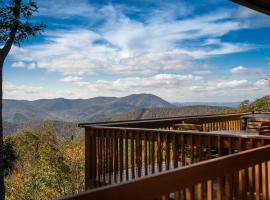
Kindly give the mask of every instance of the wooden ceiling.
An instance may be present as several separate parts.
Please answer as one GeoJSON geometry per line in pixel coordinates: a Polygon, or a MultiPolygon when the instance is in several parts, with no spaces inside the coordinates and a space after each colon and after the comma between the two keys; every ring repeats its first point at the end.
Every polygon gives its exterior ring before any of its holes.
{"type": "Polygon", "coordinates": [[[257,11],[261,12],[265,14],[270,15],[270,0],[230,0],[234,2],[242,5],[257,11]]]}

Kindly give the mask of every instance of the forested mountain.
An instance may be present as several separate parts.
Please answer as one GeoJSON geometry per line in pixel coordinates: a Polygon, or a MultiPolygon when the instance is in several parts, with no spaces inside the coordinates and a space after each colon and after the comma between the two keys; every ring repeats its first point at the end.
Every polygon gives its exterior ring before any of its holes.
{"type": "Polygon", "coordinates": [[[4,123],[4,134],[7,135],[24,130],[38,130],[46,124],[49,124],[56,129],[57,135],[71,135],[75,132],[82,132],[82,129],[77,127],[77,123],[84,122],[127,120],[172,117],[191,115],[212,114],[223,112],[226,107],[198,105],[192,106],[184,106],[178,107],[152,94],[134,94],[122,98],[110,97],[99,97],[88,99],[66,99],[62,98],[54,99],[42,99],[33,101],[19,100],[4,100],[4,107],[3,111],[4,123]]]}
{"type": "Polygon", "coordinates": [[[120,98],[112,97],[99,97],[88,99],[66,99],[62,98],[54,99],[42,99],[33,101],[19,100],[4,100],[3,105],[3,116],[5,122],[14,123],[25,123],[33,121],[48,120],[63,121],[72,122],[95,121],[106,118],[111,116],[129,111],[136,108],[173,107],[175,106],[157,96],[149,94],[135,94],[120,98]]]}
{"type": "Polygon", "coordinates": [[[111,118],[112,121],[131,120],[147,119],[156,118],[160,118],[175,117],[182,116],[199,115],[214,114],[218,114],[222,112],[228,108],[228,107],[211,106],[199,105],[197,106],[189,106],[173,108],[157,108],[139,109],[135,109],[129,112],[116,115],[111,118]]]}

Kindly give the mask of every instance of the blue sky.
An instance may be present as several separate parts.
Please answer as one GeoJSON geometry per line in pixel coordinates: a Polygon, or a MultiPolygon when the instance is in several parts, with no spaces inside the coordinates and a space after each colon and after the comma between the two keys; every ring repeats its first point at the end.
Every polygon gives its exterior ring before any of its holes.
{"type": "Polygon", "coordinates": [[[237,5],[227,0],[177,1],[146,0],[118,1],[61,0],[57,1],[49,0],[38,0],[39,12],[34,16],[33,21],[44,22],[47,26],[46,31],[38,37],[25,42],[20,47],[14,46],[5,64],[4,79],[4,98],[21,99],[27,99],[54,98],[61,97],[73,99],[78,98],[89,98],[97,96],[123,96],[135,93],[151,93],[159,96],[169,101],[218,101],[222,102],[239,101],[246,99],[252,100],[269,94],[270,87],[264,79],[270,72],[267,59],[270,54],[270,17],[237,5]]]}

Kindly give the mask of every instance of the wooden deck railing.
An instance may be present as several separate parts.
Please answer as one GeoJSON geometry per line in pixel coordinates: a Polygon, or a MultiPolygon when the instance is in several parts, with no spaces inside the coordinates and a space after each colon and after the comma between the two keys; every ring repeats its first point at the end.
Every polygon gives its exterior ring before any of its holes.
{"type": "Polygon", "coordinates": [[[85,137],[86,173],[86,189],[124,182],[137,178],[183,166],[218,157],[270,144],[270,137],[262,136],[251,136],[219,134],[203,132],[183,132],[170,130],[174,124],[185,122],[192,123],[199,123],[203,124],[204,131],[223,130],[240,130],[240,118],[242,114],[189,117],[174,118],[172,119],[137,121],[129,122],[97,124],[84,124],[86,133],[85,137]]]}
{"type": "Polygon", "coordinates": [[[189,116],[177,117],[170,118],[150,119],[141,120],[125,121],[116,122],[86,123],[80,124],[81,127],[89,127],[99,125],[99,126],[122,127],[142,128],[163,129],[169,129],[169,130],[173,129],[173,125],[176,124],[185,122],[186,123],[198,123],[203,125],[204,131],[227,130],[240,130],[240,119],[241,115],[248,114],[252,114],[250,113],[237,113],[235,114],[210,115],[189,116]]]}
{"type": "Polygon", "coordinates": [[[229,155],[214,159],[204,161],[194,164],[148,176],[124,183],[103,187],[85,192],[78,195],[62,198],[62,200],[89,200],[93,199],[97,200],[110,199],[124,200],[126,199],[133,200],[137,199],[144,200],[158,199],[191,200],[196,199],[200,200],[205,199],[210,200],[215,199],[219,200],[226,199],[232,200],[233,199],[241,199],[245,200],[252,199],[261,200],[259,199],[270,200],[270,145],[229,155]]]}

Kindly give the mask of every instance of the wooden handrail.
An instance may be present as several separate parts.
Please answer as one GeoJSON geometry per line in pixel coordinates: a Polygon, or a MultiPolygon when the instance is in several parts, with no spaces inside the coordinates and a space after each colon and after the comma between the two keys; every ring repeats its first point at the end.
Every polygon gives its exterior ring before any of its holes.
{"type": "Polygon", "coordinates": [[[134,120],[122,121],[108,122],[101,122],[85,123],[81,123],[77,125],[80,127],[89,127],[97,125],[100,126],[108,126],[127,127],[141,127],[153,124],[164,123],[168,122],[173,123],[178,121],[190,119],[208,119],[208,120],[216,118],[225,117],[232,117],[239,116],[247,114],[251,114],[251,112],[245,112],[243,113],[235,113],[225,114],[207,115],[185,116],[166,118],[158,118],[152,119],[134,120]]]}
{"type": "Polygon", "coordinates": [[[227,175],[238,171],[270,160],[270,145],[226,156],[210,160],[204,161],[180,168],[152,175],[124,183],[104,187],[87,191],[77,195],[68,196],[60,199],[63,200],[92,200],[115,199],[119,200],[124,199],[134,200],[141,199],[154,199],[178,190],[186,188],[194,185],[205,180],[209,180],[227,175]]]}

